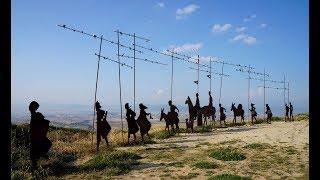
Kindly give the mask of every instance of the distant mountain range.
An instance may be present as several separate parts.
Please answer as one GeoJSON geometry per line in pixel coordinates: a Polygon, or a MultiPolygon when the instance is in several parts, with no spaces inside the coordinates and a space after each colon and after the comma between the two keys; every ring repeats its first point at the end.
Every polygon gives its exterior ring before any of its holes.
{"type": "MultiPolygon", "coordinates": [[[[69,127],[75,128],[88,129],[92,128],[93,111],[92,107],[85,105],[72,104],[66,105],[57,105],[41,104],[39,110],[47,119],[51,121],[51,124],[58,126],[69,127]]],[[[29,123],[30,119],[30,114],[28,110],[28,105],[23,105],[12,105],[12,110],[11,114],[13,123],[29,123]]],[[[108,112],[108,121],[111,125],[112,122],[114,126],[119,126],[120,118],[120,107],[110,106],[108,112]]],[[[160,117],[160,112],[161,108],[164,108],[167,114],[169,107],[166,105],[151,105],[145,104],[148,108],[146,111],[151,113],[154,120],[152,121],[158,122],[160,117]]],[[[185,122],[183,120],[189,116],[188,111],[188,106],[184,104],[182,105],[177,105],[180,111],[179,116],[181,122],[185,122]]],[[[283,107],[271,107],[274,116],[283,116],[283,107]]],[[[309,112],[309,110],[305,107],[295,107],[294,113],[309,112]]],[[[227,118],[233,117],[233,113],[230,111],[230,107],[226,107],[227,113],[226,112],[227,118]]],[[[261,110],[262,107],[257,108],[258,115],[263,116],[263,109],[261,110]]],[[[125,109],[123,109],[123,119],[126,126],[125,113],[125,109]]],[[[139,116],[139,109],[137,104],[136,106],[136,112],[139,116]]],[[[247,113],[247,109],[245,105],[245,116],[247,113]]],[[[218,108],[216,105],[217,111],[217,117],[218,115],[218,108]]]]}

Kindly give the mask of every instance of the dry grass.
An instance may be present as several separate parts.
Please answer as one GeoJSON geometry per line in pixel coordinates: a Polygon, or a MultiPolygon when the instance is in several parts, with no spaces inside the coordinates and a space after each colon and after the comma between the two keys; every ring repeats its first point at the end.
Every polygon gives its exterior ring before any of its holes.
{"type": "Polygon", "coordinates": [[[164,124],[162,125],[153,125],[150,133],[153,140],[142,143],[140,135],[137,134],[137,142],[128,144],[126,131],[114,129],[110,132],[109,137],[110,147],[107,147],[104,141],[101,142],[100,149],[100,153],[96,154],[95,149],[91,143],[92,133],[84,130],[50,127],[48,138],[54,143],[49,154],[49,160],[40,160],[41,167],[39,171],[33,174],[31,173],[30,168],[29,153],[27,145],[28,140],[21,140],[21,137],[15,138],[15,133],[17,129],[26,128],[25,126],[13,126],[12,157],[12,179],[26,179],[31,178],[46,179],[98,179],[116,176],[120,178],[143,177],[147,179],[153,177],[157,177],[167,179],[191,179],[195,178],[204,179],[229,179],[250,178],[255,179],[263,177],[269,179],[277,179],[291,177],[304,179],[308,178],[308,156],[309,144],[305,143],[300,149],[293,146],[268,144],[263,142],[253,142],[247,143],[242,139],[235,138],[224,141],[215,142],[201,141],[197,143],[194,142],[188,143],[188,137],[195,137],[210,136],[210,138],[216,138],[209,127],[199,128],[197,133],[191,135],[184,133],[185,128],[182,124],[179,133],[169,133],[164,131],[164,124]],[[225,161],[225,158],[239,161],[225,161]]]}

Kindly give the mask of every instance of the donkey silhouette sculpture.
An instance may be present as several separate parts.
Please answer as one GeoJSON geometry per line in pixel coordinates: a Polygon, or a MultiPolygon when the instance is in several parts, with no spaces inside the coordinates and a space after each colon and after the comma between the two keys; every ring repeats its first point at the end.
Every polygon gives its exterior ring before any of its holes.
{"type": "Polygon", "coordinates": [[[238,106],[236,109],[235,104],[236,103],[232,103],[231,110],[231,112],[232,110],[234,114],[233,123],[236,124],[236,117],[239,116],[241,117],[241,121],[244,122],[244,110],[242,108],[242,104],[238,104],[238,106]]]}
{"type": "Polygon", "coordinates": [[[171,126],[171,129],[174,130],[174,124],[176,127],[176,129],[179,129],[178,122],[179,124],[179,120],[177,120],[177,118],[174,114],[170,113],[166,114],[165,112],[164,114],[164,110],[162,107],[161,109],[160,122],[163,118],[165,120],[166,124],[165,131],[167,128],[169,132],[169,126],[171,126]]]}

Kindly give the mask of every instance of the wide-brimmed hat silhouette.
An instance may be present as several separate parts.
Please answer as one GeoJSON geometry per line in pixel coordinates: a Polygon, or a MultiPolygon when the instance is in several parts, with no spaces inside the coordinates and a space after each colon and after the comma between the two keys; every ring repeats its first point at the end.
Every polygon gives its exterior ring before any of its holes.
{"type": "Polygon", "coordinates": [[[125,105],[125,109],[126,107],[128,110],[129,106],[129,103],[126,103],[125,105]]]}
{"type": "Polygon", "coordinates": [[[31,111],[35,111],[39,108],[39,104],[35,101],[32,101],[29,105],[29,110],[31,111]]]}
{"type": "Polygon", "coordinates": [[[95,103],[96,109],[101,108],[101,106],[99,102],[98,101],[95,103]]]}
{"type": "Polygon", "coordinates": [[[139,105],[140,110],[141,109],[147,109],[147,107],[141,103],[139,105]]]}

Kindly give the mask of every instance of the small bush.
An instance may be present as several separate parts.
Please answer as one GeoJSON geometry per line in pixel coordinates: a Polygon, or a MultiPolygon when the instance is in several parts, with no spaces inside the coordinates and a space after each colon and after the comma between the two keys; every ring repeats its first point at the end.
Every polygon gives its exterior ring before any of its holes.
{"type": "Polygon", "coordinates": [[[100,154],[96,156],[82,165],[81,167],[80,165],[80,170],[83,171],[102,170],[108,168],[117,168],[109,172],[111,175],[113,171],[118,173],[116,174],[128,172],[131,168],[132,165],[136,165],[140,163],[137,160],[141,158],[140,156],[134,153],[118,151],[116,151],[109,154],[100,154]]]}
{"type": "Polygon", "coordinates": [[[162,130],[162,131],[155,132],[152,134],[152,138],[153,137],[157,139],[167,139],[171,137],[175,136],[176,132],[172,131],[173,130],[166,131],[162,130]]]}
{"type": "Polygon", "coordinates": [[[286,152],[290,155],[299,153],[298,152],[298,151],[292,147],[288,147],[286,150],[286,152]]]}
{"type": "Polygon", "coordinates": [[[198,176],[200,174],[198,173],[189,173],[185,176],[181,175],[177,177],[180,179],[182,179],[186,180],[194,178],[198,176]]]}
{"type": "Polygon", "coordinates": [[[281,121],[285,120],[281,117],[275,116],[271,118],[271,121],[281,121]]]}
{"type": "Polygon", "coordinates": [[[300,113],[294,116],[294,120],[299,120],[297,121],[304,120],[309,120],[309,113],[300,113]]]}
{"type": "Polygon", "coordinates": [[[219,160],[228,161],[238,161],[246,159],[245,155],[236,151],[235,149],[232,149],[228,147],[229,148],[221,148],[213,150],[210,152],[209,156],[219,160]]]}
{"type": "Polygon", "coordinates": [[[246,177],[242,177],[238,175],[235,175],[226,173],[224,174],[223,174],[212,176],[209,178],[207,179],[210,180],[249,180],[252,178],[246,177]]]}
{"type": "Polygon", "coordinates": [[[197,126],[194,128],[194,132],[197,133],[198,133],[212,132],[212,126],[208,125],[207,126],[203,125],[204,126],[197,126]]]}
{"type": "Polygon", "coordinates": [[[216,163],[212,162],[205,161],[201,161],[196,163],[195,162],[194,167],[201,169],[214,169],[218,167],[218,165],[216,163]]]}

